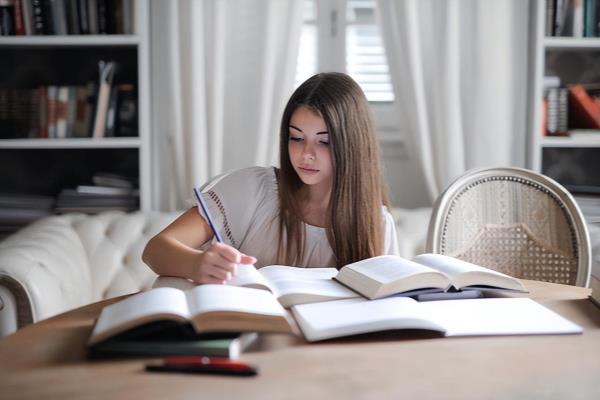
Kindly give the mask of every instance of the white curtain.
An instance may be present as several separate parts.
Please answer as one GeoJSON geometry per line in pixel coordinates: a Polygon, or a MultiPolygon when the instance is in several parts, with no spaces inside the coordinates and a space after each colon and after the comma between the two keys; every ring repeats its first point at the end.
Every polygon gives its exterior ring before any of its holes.
{"type": "Polygon", "coordinates": [[[529,2],[520,0],[491,1],[487,0],[378,0],[377,9],[392,80],[397,99],[396,103],[411,145],[417,148],[430,196],[432,200],[454,179],[468,169],[483,166],[525,166],[526,151],[528,43],[529,2]]]}
{"type": "Polygon", "coordinates": [[[284,107],[293,87],[302,20],[302,0],[193,0],[167,1],[153,0],[151,4],[151,15],[153,102],[153,137],[154,183],[157,208],[163,210],[181,209],[191,197],[191,188],[202,184],[215,175],[233,169],[256,165],[273,165],[277,160],[279,122],[284,107]]]}

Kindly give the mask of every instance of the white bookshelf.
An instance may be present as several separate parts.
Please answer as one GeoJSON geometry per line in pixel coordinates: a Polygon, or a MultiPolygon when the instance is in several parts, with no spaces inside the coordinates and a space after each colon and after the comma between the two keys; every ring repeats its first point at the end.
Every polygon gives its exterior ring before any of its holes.
{"type": "MultiPolygon", "coordinates": [[[[149,0],[133,0],[134,14],[134,35],[116,35],[112,34],[96,35],[30,36],[20,36],[0,37],[0,61],[4,54],[35,54],[35,52],[47,52],[55,49],[75,53],[81,50],[81,59],[92,60],[96,51],[104,57],[110,57],[111,52],[128,52],[127,60],[133,59],[137,65],[127,66],[136,76],[138,127],[138,136],[132,137],[43,139],[0,139],[0,151],[17,153],[22,151],[51,152],[70,150],[93,151],[102,151],[111,156],[122,150],[133,151],[137,157],[137,179],[139,180],[140,210],[147,211],[153,208],[153,203],[151,198],[150,159],[151,132],[150,119],[150,99],[149,14],[149,0]]],[[[15,75],[27,74],[27,69],[37,67],[28,65],[15,65],[15,75]]],[[[22,162],[24,166],[29,160],[23,157],[22,162]]],[[[57,84],[52,82],[44,82],[43,84],[57,84]]],[[[78,68],[73,68],[75,74],[78,68]]]]}
{"type": "Polygon", "coordinates": [[[570,37],[545,37],[546,4],[545,0],[536,0],[531,3],[532,21],[530,28],[531,65],[530,69],[529,90],[530,96],[529,100],[532,107],[528,123],[529,138],[528,143],[528,167],[543,174],[543,159],[544,149],[558,148],[578,150],[583,149],[597,149],[600,158],[600,130],[587,132],[575,131],[568,137],[545,137],[542,132],[543,96],[543,79],[548,70],[552,71],[557,70],[562,84],[579,83],[578,75],[582,77],[592,72],[596,63],[600,63],[600,38],[570,37]]]}

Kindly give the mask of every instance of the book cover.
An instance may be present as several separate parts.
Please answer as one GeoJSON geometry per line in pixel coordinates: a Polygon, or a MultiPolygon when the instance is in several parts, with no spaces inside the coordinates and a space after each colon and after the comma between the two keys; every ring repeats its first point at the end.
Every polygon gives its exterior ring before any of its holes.
{"type": "Polygon", "coordinates": [[[165,339],[159,332],[142,337],[114,338],[90,347],[89,356],[93,358],[136,357],[159,357],[187,355],[224,357],[232,359],[238,359],[241,353],[257,342],[258,336],[255,332],[237,333],[225,333],[185,336],[180,338],[172,337],[165,339]]]}

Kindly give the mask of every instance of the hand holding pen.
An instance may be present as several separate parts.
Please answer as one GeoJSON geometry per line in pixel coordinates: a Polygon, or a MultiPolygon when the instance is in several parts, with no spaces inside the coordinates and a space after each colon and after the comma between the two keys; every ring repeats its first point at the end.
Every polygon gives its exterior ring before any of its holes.
{"type": "Polygon", "coordinates": [[[190,277],[195,283],[224,283],[229,280],[235,275],[237,264],[253,264],[257,261],[254,257],[246,255],[233,247],[226,244],[216,228],[214,221],[206,204],[199,191],[194,187],[194,193],[203,212],[207,223],[210,227],[216,241],[205,251],[200,256],[190,277]]]}

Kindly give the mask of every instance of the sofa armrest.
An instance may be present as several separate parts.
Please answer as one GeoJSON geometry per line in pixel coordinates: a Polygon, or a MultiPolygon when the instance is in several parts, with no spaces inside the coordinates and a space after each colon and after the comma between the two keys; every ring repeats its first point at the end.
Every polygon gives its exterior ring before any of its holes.
{"type": "Polygon", "coordinates": [[[91,281],[89,263],[85,250],[79,237],[72,226],[72,219],[84,217],[81,215],[71,215],[45,218],[13,234],[0,243],[0,294],[6,306],[0,311],[0,335],[10,333],[14,328],[18,329],[30,323],[44,319],[65,311],[91,302],[91,281]]]}

